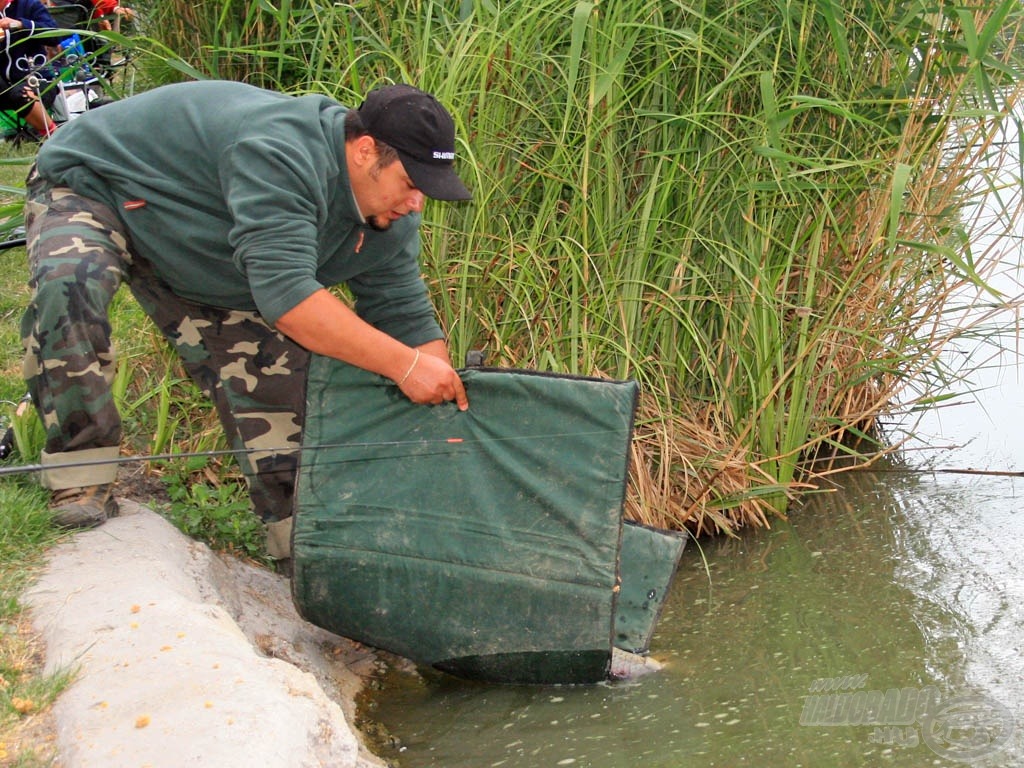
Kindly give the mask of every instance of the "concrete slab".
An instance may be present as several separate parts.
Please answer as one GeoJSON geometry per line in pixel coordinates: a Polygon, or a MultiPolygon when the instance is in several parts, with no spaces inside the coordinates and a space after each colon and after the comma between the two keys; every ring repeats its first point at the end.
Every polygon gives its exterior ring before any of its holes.
{"type": "Polygon", "coordinates": [[[148,508],[124,499],[121,516],[96,529],[75,534],[52,551],[45,572],[26,596],[35,624],[46,641],[48,669],[74,669],[75,681],[55,704],[59,761],[64,768],[171,767],[199,765],[221,768],[303,768],[308,767],[367,768],[382,763],[363,749],[350,726],[356,693],[376,662],[372,651],[306,623],[294,611],[287,580],[265,569],[212,553],[205,545],[192,541],[148,508]]]}

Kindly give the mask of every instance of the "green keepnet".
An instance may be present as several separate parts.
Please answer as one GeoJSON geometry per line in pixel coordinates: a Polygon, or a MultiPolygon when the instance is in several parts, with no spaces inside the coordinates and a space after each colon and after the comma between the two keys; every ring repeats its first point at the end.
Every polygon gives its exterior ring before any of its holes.
{"type": "Polygon", "coordinates": [[[492,369],[461,370],[471,408],[461,413],[453,404],[431,407],[412,405],[390,380],[327,358],[313,357],[308,381],[306,425],[293,537],[294,556],[293,597],[303,618],[328,630],[460,676],[497,682],[532,683],[590,683],[607,677],[613,643],[632,651],[644,651],[682,546],[680,537],[641,529],[626,534],[641,538],[638,552],[659,562],[619,568],[628,455],[638,390],[635,383],[492,369]],[[616,608],[622,575],[630,583],[631,619],[622,620],[616,644],[616,608]],[[668,546],[653,546],[648,539],[663,535],[668,546]]]}

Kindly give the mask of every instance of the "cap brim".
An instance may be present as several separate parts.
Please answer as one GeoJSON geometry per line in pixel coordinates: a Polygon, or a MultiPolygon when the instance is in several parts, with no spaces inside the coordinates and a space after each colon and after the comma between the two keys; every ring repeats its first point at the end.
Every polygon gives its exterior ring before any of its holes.
{"type": "Polygon", "coordinates": [[[447,164],[434,164],[420,162],[399,152],[399,156],[406,171],[418,189],[430,198],[445,201],[459,201],[472,199],[472,195],[456,174],[453,167],[447,164]]]}

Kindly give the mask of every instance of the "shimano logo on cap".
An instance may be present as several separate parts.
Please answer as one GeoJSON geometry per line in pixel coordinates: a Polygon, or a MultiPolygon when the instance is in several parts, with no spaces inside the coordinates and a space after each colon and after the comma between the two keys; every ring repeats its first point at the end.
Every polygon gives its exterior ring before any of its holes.
{"type": "Polygon", "coordinates": [[[455,157],[455,153],[448,151],[441,151],[435,150],[432,155],[433,159],[438,160],[450,160],[454,161],[455,157]]]}

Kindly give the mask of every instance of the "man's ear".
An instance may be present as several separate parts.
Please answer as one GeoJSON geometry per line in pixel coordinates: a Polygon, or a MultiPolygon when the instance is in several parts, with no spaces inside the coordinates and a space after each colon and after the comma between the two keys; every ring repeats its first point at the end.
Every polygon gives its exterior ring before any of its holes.
{"type": "Polygon", "coordinates": [[[352,151],[351,155],[353,162],[362,168],[369,168],[376,160],[376,143],[372,136],[364,135],[352,141],[352,151]]]}

